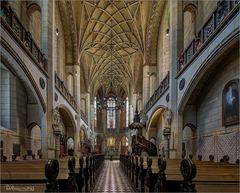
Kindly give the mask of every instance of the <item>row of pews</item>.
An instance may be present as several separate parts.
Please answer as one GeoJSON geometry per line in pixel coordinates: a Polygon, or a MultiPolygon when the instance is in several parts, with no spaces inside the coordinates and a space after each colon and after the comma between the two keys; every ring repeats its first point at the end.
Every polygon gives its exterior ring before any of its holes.
{"type": "Polygon", "coordinates": [[[104,155],[93,155],[79,158],[78,163],[74,157],[69,157],[69,159],[56,160],[52,159],[48,160],[35,160],[27,161],[11,162],[7,162],[1,163],[1,192],[11,192],[15,191],[22,192],[84,192],[90,192],[93,187],[96,180],[104,164],[104,155]]]}
{"type": "Polygon", "coordinates": [[[191,159],[166,159],[160,156],[145,157],[125,155],[120,155],[120,164],[124,172],[128,177],[131,181],[135,188],[137,192],[206,192],[239,192],[239,165],[235,164],[223,163],[218,163],[207,161],[194,161],[191,159]]]}

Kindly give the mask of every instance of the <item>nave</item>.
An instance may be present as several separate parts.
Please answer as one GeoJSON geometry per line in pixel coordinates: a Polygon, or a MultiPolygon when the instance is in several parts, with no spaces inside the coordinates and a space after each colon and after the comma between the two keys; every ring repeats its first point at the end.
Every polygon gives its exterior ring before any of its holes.
{"type": "Polygon", "coordinates": [[[0,149],[1,164],[0,181],[1,192],[181,192],[239,192],[240,129],[240,93],[239,46],[240,24],[239,0],[101,0],[60,0],[56,1],[36,0],[1,0],[0,17],[0,149]]]}
{"type": "Polygon", "coordinates": [[[111,161],[107,160],[105,160],[104,166],[98,179],[93,189],[92,188],[92,192],[134,192],[134,190],[129,182],[128,178],[125,175],[120,167],[120,164],[118,160],[111,161]]]}

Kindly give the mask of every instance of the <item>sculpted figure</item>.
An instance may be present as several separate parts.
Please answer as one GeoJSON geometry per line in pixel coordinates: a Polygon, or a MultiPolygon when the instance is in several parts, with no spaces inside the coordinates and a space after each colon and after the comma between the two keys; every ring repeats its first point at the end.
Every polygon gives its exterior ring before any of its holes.
{"type": "Polygon", "coordinates": [[[172,114],[171,112],[167,107],[163,114],[164,120],[164,121],[165,126],[163,127],[167,128],[171,128],[171,124],[172,114]]]}

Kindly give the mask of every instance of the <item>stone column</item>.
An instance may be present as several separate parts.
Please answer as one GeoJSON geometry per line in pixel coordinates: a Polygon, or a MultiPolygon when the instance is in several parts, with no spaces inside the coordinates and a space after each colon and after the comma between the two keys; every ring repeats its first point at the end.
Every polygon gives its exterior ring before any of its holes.
{"type": "Polygon", "coordinates": [[[74,60],[74,79],[73,84],[74,84],[73,88],[73,92],[75,100],[77,107],[78,113],[76,115],[76,127],[74,131],[74,154],[75,156],[79,156],[80,155],[80,151],[79,147],[80,145],[80,141],[79,136],[81,123],[80,122],[80,116],[81,118],[80,111],[81,96],[80,93],[80,65],[77,61],[75,57],[74,60]]]}
{"type": "Polygon", "coordinates": [[[79,157],[80,155],[80,147],[79,149],[80,145],[80,135],[79,137],[80,131],[80,123],[77,123],[77,127],[74,131],[74,156],[75,156],[79,157]]]}
{"type": "Polygon", "coordinates": [[[106,109],[102,109],[102,124],[103,132],[105,133],[106,132],[107,124],[107,114],[106,109]]]}
{"type": "Polygon", "coordinates": [[[150,97],[152,96],[155,91],[157,87],[157,80],[156,73],[151,73],[149,79],[149,86],[150,84],[149,88],[149,92],[151,93],[149,93],[150,97]]]}
{"type": "Polygon", "coordinates": [[[149,93],[150,89],[149,91],[150,87],[149,89],[150,84],[149,86],[150,83],[149,74],[150,76],[149,72],[150,74],[149,70],[149,66],[144,66],[143,69],[143,94],[142,92],[143,96],[143,102],[144,106],[145,106],[150,97],[150,91],[149,93]]]}
{"type": "Polygon", "coordinates": [[[121,125],[120,123],[122,122],[120,122],[121,116],[120,109],[117,109],[116,112],[115,121],[115,125],[117,129],[120,129],[121,125]]]}
{"type": "Polygon", "coordinates": [[[183,39],[182,28],[183,24],[182,17],[182,1],[178,1],[172,0],[170,2],[170,65],[171,63],[170,72],[170,105],[169,109],[170,108],[172,112],[172,117],[173,117],[171,125],[171,132],[174,133],[175,138],[170,140],[174,140],[174,143],[170,143],[170,144],[174,144],[174,146],[170,147],[170,158],[181,158],[182,146],[182,116],[178,114],[177,104],[178,100],[177,94],[178,90],[177,79],[175,79],[177,72],[178,55],[182,52],[183,39]]]}
{"type": "Polygon", "coordinates": [[[55,158],[58,159],[59,159],[60,153],[60,135],[61,133],[57,131],[54,131],[55,137],[55,158]]]}
{"type": "Polygon", "coordinates": [[[90,126],[89,124],[91,130],[94,132],[94,120],[95,122],[94,118],[95,118],[94,110],[95,112],[94,103],[92,100],[90,106],[89,118],[89,122],[90,126]]]}
{"type": "Polygon", "coordinates": [[[91,110],[92,105],[90,99],[90,93],[86,93],[86,112],[87,120],[88,128],[92,130],[91,125],[91,112],[92,108],[91,110]]]}
{"type": "Polygon", "coordinates": [[[52,125],[52,113],[54,97],[54,56],[53,52],[54,38],[53,36],[55,31],[54,21],[55,11],[55,1],[41,1],[41,25],[42,23],[41,30],[41,49],[45,55],[45,56],[48,61],[48,73],[49,79],[48,77],[46,85],[47,93],[47,103],[46,107],[47,107],[45,114],[42,119],[41,122],[41,128],[42,150],[42,158],[53,158],[54,156],[54,151],[49,151],[51,150],[47,148],[51,146],[49,143],[48,137],[53,134],[52,125]]]}
{"type": "Polygon", "coordinates": [[[157,71],[157,69],[156,64],[149,64],[147,65],[148,64],[144,65],[143,70],[143,94],[142,92],[143,98],[143,104],[146,105],[146,104],[150,98],[151,97],[150,93],[151,95],[150,87],[153,90],[155,90],[155,85],[156,83],[151,82],[151,85],[150,82],[150,77],[154,75],[157,71]]]}
{"type": "MultiPolygon", "coordinates": [[[[135,111],[137,107],[137,93],[133,93],[132,98],[133,111],[135,114],[135,111]]],[[[139,109],[138,110],[139,112],[139,109]]]]}

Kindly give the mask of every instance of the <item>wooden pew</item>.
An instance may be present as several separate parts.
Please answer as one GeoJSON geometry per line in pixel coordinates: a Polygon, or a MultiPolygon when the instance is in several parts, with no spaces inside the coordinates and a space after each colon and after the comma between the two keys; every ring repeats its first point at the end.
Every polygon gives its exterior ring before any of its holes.
{"type": "MultiPolygon", "coordinates": [[[[177,192],[181,191],[186,192],[190,191],[207,192],[238,192],[239,188],[239,165],[233,164],[220,163],[216,163],[208,161],[193,161],[189,159],[179,160],[181,159],[169,159],[154,157],[140,157],[140,161],[138,163],[139,170],[138,179],[138,186],[136,186],[136,182],[134,180],[134,184],[137,190],[141,192],[147,192],[151,191],[160,192],[177,192]]],[[[123,155],[120,160],[125,172],[128,165],[132,165],[127,156],[123,155]]],[[[135,170],[137,168],[135,160],[135,170]]]]}
{"type": "MultiPolygon", "coordinates": [[[[49,163],[45,159],[40,161],[36,161],[10,162],[2,163],[1,180],[1,191],[5,192],[9,190],[10,192],[14,188],[20,190],[27,191],[26,187],[30,190],[42,192],[46,189],[46,181],[47,183],[46,176],[47,178],[46,172],[46,168],[44,174],[44,167],[47,168],[46,162],[49,163]]],[[[58,186],[59,191],[64,192],[68,191],[73,192],[77,190],[80,192],[87,190],[89,191],[92,187],[94,183],[93,176],[97,177],[99,173],[104,161],[104,157],[101,155],[94,155],[91,160],[95,160],[95,166],[92,165],[92,171],[90,176],[88,177],[92,179],[92,186],[90,186],[90,180],[84,180],[84,170],[85,172],[89,171],[89,167],[83,168],[83,158],[79,158],[79,167],[75,169],[75,159],[71,157],[68,161],[66,160],[62,160],[58,161],[59,173],[57,176],[58,186]],[[93,166],[95,168],[93,171],[93,166]]],[[[56,163],[52,161],[48,164],[55,164],[56,167],[56,163]]]]}
{"type": "MultiPolygon", "coordinates": [[[[200,161],[192,162],[188,159],[183,160],[166,160],[166,170],[163,172],[166,176],[166,184],[165,182],[166,190],[164,191],[177,191],[171,187],[180,187],[180,191],[189,191],[189,189],[193,190],[197,190],[199,192],[235,192],[239,190],[239,166],[232,164],[216,163],[200,161]],[[192,176],[188,177],[186,173],[192,166],[192,170],[196,170],[195,176],[193,172],[192,176]],[[179,169],[178,165],[180,165],[180,171],[179,169]],[[181,174],[180,172],[181,169],[181,174]]],[[[159,186],[161,180],[158,180],[157,189],[163,186],[159,186]]]]}

